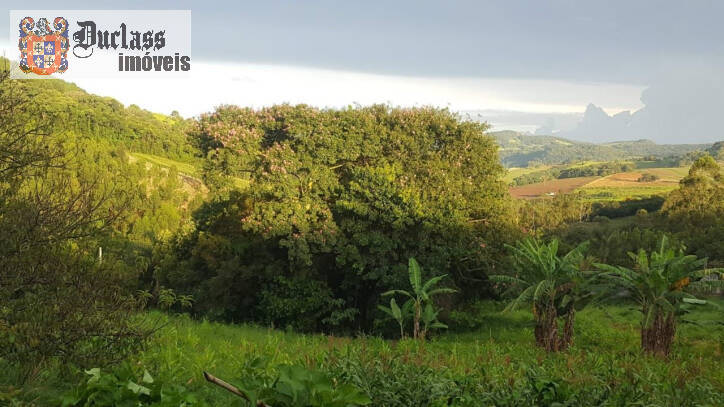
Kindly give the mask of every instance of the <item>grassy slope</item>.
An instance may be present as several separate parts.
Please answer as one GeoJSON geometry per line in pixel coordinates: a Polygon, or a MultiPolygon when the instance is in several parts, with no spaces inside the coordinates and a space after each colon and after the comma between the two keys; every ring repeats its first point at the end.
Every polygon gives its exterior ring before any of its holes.
{"type": "MultiPolygon", "coordinates": [[[[430,368],[434,375],[442,377],[469,377],[503,391],[512,383],[521,383],[527,380],[526,372],[532,368],[545,372],[547,377],[573,389],[637,382],[638,386],[662,392],[681,392],[682,383],[694,381],[711,387],[710,396],[724,400],[724,375],[722,349],[724,330],[722,311],[710,308],[696,311],[698,320],[719,321],[719,325],[699,326],[688,324],[680,324],[672,360],[668,362],[641,355],[639,349],[638,326],[639,313],[627,306],[590,307],[578,314],[575,347],[566,353],[547,355],[532,346],[532,315],[526,310],[505,314],[499,313],[501,306],[493,303],[482,303],[467,320],[476,322],[479,328],[464,333],[445,333],[422,345],[409,340],[399,342],[369,337],[356,339],[318,335],[304,335],[258,327],[194,321],[186,317],[170,317],[154,312],[149,316],[167,323],[144,352],[133,357],[133,362],[151,371],[158,380],[184,384],[200,397],[213,405],[227,405],[234,399],[225,392],[204,382],[200,373],[205,370],[236,384],[251,360],[258,357],[268,358],[268,366],[290,363],[302,363],[312,367],[326,369],[334,360],[349,359],[351,363],[381,363],[389,369],[396,363],[413,366],[415,372],[430,368]]],[[[377,375],[394,374],[383,369],[375,371],[377,375]]]]}
{"type": "Polygon", "coordinates": [[[135,152],[130,155],[137,159],[166,168],[176,167],[179,172],[192,177],[200,177],[200,170],[192,164],[173,160],[168,158],[154,155],[135,152]]]}
{"type": "Polygon", "coordinates": [[[648,197],[654,195],[665,195],[678,188],[680,179],[687,175],[689,166],[685,167],[669,168],[651,168],[641,169],[634,171],[613,174],[600,178],[588,183],[580,188],[585,194],[593,200],[623,200],[629,198],[637,198],[648,197]],[[658,176],[658,180],[651,182],[638,182],[637,179],[644,173],[652,174],[658,176]]]}
{"type": "MultiPolygon", "coordinates": [[[[189,163],[177,161],[172,159],[155,155],[135,152],[130,154],[133,159],[137,159],[145,162],[165,168],[170,168],[175,167],[183,177],[185,182],[195,189],[206,189],[202,185],[201,174],[202,176],[202,171],[199,167],[189,163]]],[[[238,177],[232,177],[232,182],[235,187],[242,190],[247,188],[249,184],[249,181],[238,177]]]]}

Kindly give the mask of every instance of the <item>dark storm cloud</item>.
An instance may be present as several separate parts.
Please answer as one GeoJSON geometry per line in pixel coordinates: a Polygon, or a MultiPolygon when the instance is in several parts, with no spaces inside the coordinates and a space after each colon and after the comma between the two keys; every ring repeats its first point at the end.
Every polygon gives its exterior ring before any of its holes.
{"type": "Polygon", "coordinates": [[[724,140],[722,113],[724,106],[724,72],[718,68],[694,63],[678,62],[669,67],[669,74],[663,74],[653,79],[651,86],[642,92],[641,101],[645,106],[635,112],[623,112],[610,116],[593,104],[589,105],[580,124],[573,130],[561,133],[562,136],[584,141],[598,142],[624,140],[649,139],[661,143],[704,143],[724,140]]]}
{"type": "MultiPolygon", "coordinates": [[[[553,80],[582,83],[600,82],[648,86],[641,98],[645,108],[611,117],[592,105],[576,130],[570,130],[570,117],[534,118],[543,127],[540,132],[562,130],[574,138],[595,141],[647,138],[660,142],[699,142],[721,140],[721,112],[724,107],[724,33],[724,1],[624,1],[620,0],[598,1],[562,0],[542,1],[259,1],[120,1],[108,2],[35,0],[31,6],[36,9],[149,9],[192,9],[193,56],[194,60],[301,66],[403,76],[450,78],[460,77],[553,80]]],[[[0,42],[7,41],[8,20],[0,18],[0,42]]],[[[556,93],[535,96],[544,104],[556,99],[556,93]]],[[[23,8],[23,3],[14,2],[5,6],[23,8]]],[[[607,107],[606,101],[589,100],[607,107]]]]}
{"type": "MultiPolygon", "coordinates": [[[[421,76],[516,77],[647,84],[669,59],[694,59],[722,67],[724,27],[720,22],[724,9],[724,2],[714,1],[432,1],[326,1],[158,1],[151,3],[144,1],[112,2],[64,1],[61,7],[71,9],[122,8],[187,8],[193,10],[193,44],[195,57],[210,60],[298,65],[380,73],[421,76]]],[[[57,1],[33,1],[33,8],[58,8],[57,1]]],[[[0,26],[0,32],[7,32],[7,27],[0,26]]]]}

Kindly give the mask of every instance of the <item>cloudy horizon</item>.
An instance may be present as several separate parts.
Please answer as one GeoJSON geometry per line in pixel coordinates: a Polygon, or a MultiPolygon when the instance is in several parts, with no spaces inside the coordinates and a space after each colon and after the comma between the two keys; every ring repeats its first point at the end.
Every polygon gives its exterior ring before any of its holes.
{"type": "MultiPolygon", "coordinates": [[[[192,76],[185,79],[107,81],[73,76],[71,69],[62,77],[91,92],[164,114],[176,110],[185,116],[195,116],[223,103],[257,107],[280,103],[305,103],[320,107],[340,107],[352,104],[386,103],[397,106],[443,106],[490,122],[495,130],[506,129],[536,133],[561,133],[580,140],[597,141],[604,130],[606,138],[638,139],[647,137],[658,142],[683,143],[691,141],[690,132],[699,132],[694,139],[708,141],[720,140],[717,110],[724,106],[723,45],[714,39],[724,31],[714,17],[724,6],[711,1],[685,6],[675,3],[642,1],[632,6],[625,1],[601,5],[569,1],[516,5],[498,2],[412,2],[345,4],[324,1],[256,3],[161,1],[154,8],[192,9],[192,76]],[[605,118],[592,122],[583,116],[591,103],[611,116],[628,111],[634,121],[614,125],[605,118]],[[685,98],[676,98],[690,78],[705,78],[685,98]],[[683,125],[686,116],[696,115],[699,125],[683,125]],[[580,120],[596,127],[595,132],[577,124],[580,120]],[[669,128],[663,130],[655,124],[666,119],[669,128]]],[[[99,6],[89,1],[66,1],[64,9],[93,9],[99,6]]],[[[143,8],[143,1],[114,2],[113,8],[143,8]]],[[[15,51],[5,34],[0,39],[0,47],[10,57],[15,51]]],[[[56,8],[55,2],[35,1],[35,8],[56,8]]],[[[8,19],[0,19],[0,33],[9,33],[8,19]]]]}

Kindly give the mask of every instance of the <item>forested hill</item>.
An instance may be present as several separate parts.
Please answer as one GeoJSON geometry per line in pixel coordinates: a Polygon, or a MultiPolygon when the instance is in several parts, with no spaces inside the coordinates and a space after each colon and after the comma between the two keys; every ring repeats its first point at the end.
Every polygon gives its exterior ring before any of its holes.
{"type": "Polygon", "coordinates": [[[122,146],[129,150],[159,155],[183,161],[191,161],[194,156],[194,150],[187,138],[187,129],[192,122],[174,114],[170,116],[149,112],[135,105],[127,107],[113,98],[94,95],[88,93],[74,84],[59,80],[25,80],[16,82],[19,90],[32,98],[35,104],[43,110],[54,123],[54,132],[67,132],[92,138],[97,142],[117,146],[122,146]]]}
{"type": "Polygon", "coordinates": [[[649,140],[625,141],[601,144],[595,144],[575,141],[553,136],[535,136],[525,135],[512,131],[491,132],[500,146],[499,152],[502,163],[507,167],[524,167],[534,164],[557,164],[584,161],[610,161],[645,157],[649,156],[659,158],[675,156],[682,156],[694,151],[702,151],[710,148],[712,144],[657,144],[649,140]]]}

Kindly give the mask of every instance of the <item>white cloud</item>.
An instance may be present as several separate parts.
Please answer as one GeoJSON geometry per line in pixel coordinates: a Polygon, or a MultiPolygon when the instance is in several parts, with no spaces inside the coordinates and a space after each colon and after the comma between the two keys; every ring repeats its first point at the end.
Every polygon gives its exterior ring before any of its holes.
{"type": "MultiPolygon", "coordinates": [[[[67,73],[58,77],[74,82],[89,92],[116,98],[125,104],[136,104],[149,110],[165,113],[177,110],[184,116],[193,116],[208,111],[221,104],[233,104],[257,107],[280,103],[304,103],[321,107],[339,107],[356,103],[362,104],[387,103],[398,106],[432,105],[461,111],[466,110],[493,109],[541,113],[583,112],[589,102],[594,101],[612,114],[622,110],[635,110],[641,106],[639,99],[643,86],[526,79],[457,78],[435,78],[383,75],[289,66],[250,64],[238,64],[192,61],[192,69],[189,77],[182,79],[169,79],[165,77],[157,79],[134,78],[134,72],[129,72],[127,80],[76,77],[72,75],[72,65],[67,73]]],[[[11,47],[5,45],[7,55],[13,55],[11,47]]]]}

